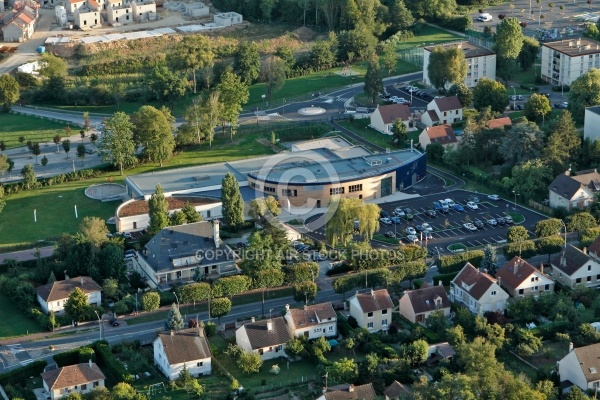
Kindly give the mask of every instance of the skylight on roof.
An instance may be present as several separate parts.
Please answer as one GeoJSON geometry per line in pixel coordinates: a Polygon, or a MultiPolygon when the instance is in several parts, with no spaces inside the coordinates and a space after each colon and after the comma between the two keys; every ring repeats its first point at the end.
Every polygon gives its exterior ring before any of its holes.
{"type": "Polygon", "coordinates": [[[590,373],[594,374],[598,372],[597,371],[595,367],[590,367],[589,369],[590,373]]]}

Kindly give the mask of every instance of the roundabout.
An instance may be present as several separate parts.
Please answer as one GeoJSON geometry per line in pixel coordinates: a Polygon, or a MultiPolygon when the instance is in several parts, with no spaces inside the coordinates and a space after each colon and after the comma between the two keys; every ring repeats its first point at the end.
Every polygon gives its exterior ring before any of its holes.
{"type": "Polygon", "coordinates": [[[321,107],[316,107],[311,105],[311,107],[308,107],[302,108],[298,110],[298,114],[306,116],[313,116],[323,114],[327,111],[325,109],[321,107]]]}

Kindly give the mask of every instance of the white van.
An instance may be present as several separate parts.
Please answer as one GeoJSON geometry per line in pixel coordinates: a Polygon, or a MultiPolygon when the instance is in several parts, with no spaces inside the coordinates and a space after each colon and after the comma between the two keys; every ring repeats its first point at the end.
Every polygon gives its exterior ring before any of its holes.
{"type": "Polygon", "coordinates": [[[482,22],[488,22],[493,20],[493,18],[491,14],[487,13],[481,13],[477,19],[477,21],[482,22]]]}

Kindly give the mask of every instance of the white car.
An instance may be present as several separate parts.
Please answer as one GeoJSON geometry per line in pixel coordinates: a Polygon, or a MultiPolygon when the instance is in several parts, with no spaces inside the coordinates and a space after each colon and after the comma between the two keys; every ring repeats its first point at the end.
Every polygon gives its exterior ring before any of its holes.
{"type": "Polygon", "coordinates": [[[419,242],[419,238],[415,235],[408,235],[407,238],[408,241],[412,243],[416,243],[419,242]]]}
{"type": "Polygon", "coordinates": [[[393,212],[394,215],[399,217],[403,217],[405,216],[405,212],[401,209],[403,208],[397,207],[393,212]]]}
{"type": "Polygon", "coordinates": [[[421,224],[421,228],[422,227],[424,231],[431,232],[433,231],[433,228],[429,225],[431,224],[429,224],[425,222],[426,223],[421,224]]]}
{"type": "Polygon", "coordinates": [[[496,220],[497,219],[491,218],[486,221],[488,225],[492,226],[496,226],[498,224],[496,220]]]}
{"type": "Polygon", "coordinates": [[[483,13],[482,15],[481,13],[477,19],[477,21],[482,22],[488,22],[493,20],[493,18],[491,14],[487,13],[483,13]]]}
{"type": "Polygon", "coordinates": [[[470,201],[466,203],[466,206],[472,210],[478,210],[478,205],[474,202],[470,201]]]}
{"type": "Polygon", "coordinates": [[[384,218],[380,218],[380,222],[384,224],[385,225],[391,225],[392,223],[391,219],[386,217],[382,217],[384,218]]]}
{"type": "Polygon", "coordinates": [[[506,223],[513,223],[513,221],[512,217],[507,215],[508,216],[505,216],[503,217],[506,223]]]}
{"type": "Polygon", "coordinates": [[[471,223],[467,223],[463,224],[463,226],[464,228],[470,231],[477,231],[477,227],[471,223]]]}
{"type": "Polygon", "coordinates": [[[415,228],[411,227],[409,227],[405,229],[405,232],[409,235],[416,235],[417,232],[416,232],[415,228]]]}
{"type": "Polygon", "coordinates": [[[500,196],[496,194],[491,194],[493,195],[488,195],[487,198],[491,200],[496,201],[500,200],[500,196]]]}
{"type": "Polygon", "coordinates": [[[454,207],[454,206],[456,203],[451,199],[447,198],[446,200],[445,198],[445,201],[449,208],[450,207],[454,207]]]}

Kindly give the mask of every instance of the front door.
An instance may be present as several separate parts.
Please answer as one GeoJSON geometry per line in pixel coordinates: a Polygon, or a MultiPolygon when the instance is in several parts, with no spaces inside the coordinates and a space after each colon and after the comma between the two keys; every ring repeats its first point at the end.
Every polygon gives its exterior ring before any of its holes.
{"type": "Polygon", "coordinates": [[[392,177],[388,177],[381,180],[381,197],[391,195],[393,190],[392,183],[392,177]]]}

